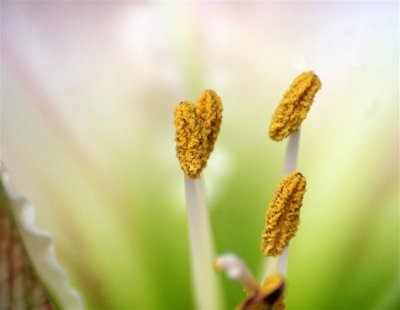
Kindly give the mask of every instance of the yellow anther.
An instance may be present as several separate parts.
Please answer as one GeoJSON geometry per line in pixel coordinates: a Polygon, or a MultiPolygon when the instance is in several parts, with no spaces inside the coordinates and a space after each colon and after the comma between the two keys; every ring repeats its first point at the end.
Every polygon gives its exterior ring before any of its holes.
{"type": "Polygon", "coordinates": [[[315,94],[321,88],[321,83],[317,75],[314,72],[310,71],[301,74],[293,81],[289,88],[285,93],[274,113],[269,128],[269,137],[276,141],[280,141],[299,129],[303,120],[305,119],[314,99],[315,94]]]}
{"type": "Polygon", "coordinates": [[[284,310],[285,308],[284,298],[285,288],[285,281],[282,275],[276,273],[272,273],[269,277],[265,279],[262,285],[261,289],[254,294],[248,297],[236,310],[284,310]]]}
{"type": "Polygon", "coordinates": [[[182,169],[187,176],[194,179],[200,177],[201,172],[206,166],[209,157],[214,148],[215,142],[219,133],[222,120],[222,103],[220,97],[212,90],[206,90],[199,97],[196,104],[185,101],[177,105],[174,112],[176,132],[176,153],[182,169]]]}
{"type": "Polygon", "coordinates": [[[271,202],[269,205],[266,216],[266,226],[262,235],[262,251],[267,256],[275,256],[280,255],[283,250],[288,244],[290,240],[295,234],[297,230],[299,222],[300,211],[304,194],[306,190],[306,179],[298,172],[292,172],[283,178],[276,189],[271,202]]]}
{"type": "Polygon", "coordinates": [[[265,279],[262,285],[261,292],[264,301],[267,305],[271,305],[269,309],[274,310],[285,310],[284,296],[285,286],[285,281],[282,275],[278,273],[273,273],[265,279]]]}

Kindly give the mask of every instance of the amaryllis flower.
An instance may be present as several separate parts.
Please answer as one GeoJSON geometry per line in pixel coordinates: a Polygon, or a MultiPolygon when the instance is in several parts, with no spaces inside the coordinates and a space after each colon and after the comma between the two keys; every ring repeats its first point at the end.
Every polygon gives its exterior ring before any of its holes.
{"type": "MultiPolygon", "coordinates": [[[[182,175],[176,159],[172,111],[180,100],[194,100],[204,90],[213,88],[224,101],[224,122],[216,147],[203,174],[208,197],[210,221],[217,252],[234,251],[261,277],[265,277],[264,260],[258,252],[266,205],[280,176],[285,144],[267,140],[268,128],[266,123],[293,77],[306,70],[314,70],[324,85],[303,124],[298,166],[307,178],[307,190],[301,215],[301,226],[290,244],[286,304],[288,309],[395,309],[398,289],[398,165],[399,151],[398,112],[398,2],[150,2],[2,1],[1,9],[1,158],[12,176],[14,185],[35,207],[37,226],[51,233],[55,241],[55,250],[72,286],[80,292],[87,308],[194,309],[182,175]]],[[[220,277],[226,308],[236,307],[245,299],[241,288],[220,277]]]]}

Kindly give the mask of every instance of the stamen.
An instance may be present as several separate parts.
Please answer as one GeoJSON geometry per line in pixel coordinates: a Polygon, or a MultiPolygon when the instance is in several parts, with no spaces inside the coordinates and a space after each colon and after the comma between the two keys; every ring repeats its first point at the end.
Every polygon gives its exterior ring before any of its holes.
{"type": "Polygon", "coordinates": [[[222,120],[222,103],[220,97],[212,90],[205,90],[197,100],[197,104],[193,104],[187,101],[181,103],[176,106],[174,114],[175,118],[176,134],[176,153],[182,169],[189,178],[199,178],[202,171],[206,166],[209,157],[214,148],[215,142],[219,133],[222,120]]]}
{"type": "Polygon", "coordinates": [[[242,284],[243,287],[248,295],[254,294],[259,288],[259,285],[257,281],[254,276],[243,261],[235,255],[231,254],[226,254],[218,257],[214,265],[216,270],[225,272],[228,277],[237,281],[242,284]]]}
{"type": "Polygon", "coordinates": [[[314,72],[310,71],[301,74],[293,81],[289,88],[285,93],[273,115],[269,130],[269,137],[276,141],[282,140],[300,128],[302,122],[306,117],[311,106],[316,92],[321,88],[321,83],[317,75],[314,72]]]}
{"type": "Polygon", "coordinates": [[[206,167],[208,158],[213,150],[220,128],[222,120],[222,103],[220,97],[212,90],[206,90],[199,97],[196,105],[189,102],[182,102],[176,106],[174,113],[176,130],[176,153],[181,167],[185,174],[184,180],[188,223],[191,255],[191,266],[193,274],[193,284],[197,309],[220,309],[224,308],[217,276],[212,269],[214,250],[206,203],[206,198],[203,181],[200,177],[202,170],[206,167]]]}
{"type": "MultiPolygon", "coordinates": [[[[321,82],[314,72],[310,71],[303,73],[296,78],[284,95],[280,103],[276,109],[271,122],[269,132],[269,136],[274,140],[279,141],[289,136],[282,176],[283,177],[296,169],[297,158],[300,138],[300,125],[305,118],[311,106],[315,93],[321,88],[321,82]]],[[[287,273],[288,257],[288,247],[286,247],[277,258],[271,256],[267,257],[264,269],[267,271],[267,274],[276,269],[284,275],[287,273]]]]}
{"type": "Polygon", "coordinates": [[[293,172],[289,174],[278,184],[271,202],[269,205],[266,216],[266,226],[262,238],[262,251],[267,256],[275,256],[280,255],[284,248],[288,245],[290,240],[296,233],[299,222],[300,209],[302,205],[303,197],[306,190],[306,180],[299,172],[293,172]]]}

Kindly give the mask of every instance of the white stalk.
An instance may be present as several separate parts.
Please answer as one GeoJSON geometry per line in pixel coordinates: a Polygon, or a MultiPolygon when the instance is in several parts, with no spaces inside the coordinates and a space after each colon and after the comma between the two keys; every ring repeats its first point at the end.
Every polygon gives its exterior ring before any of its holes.
{"type": "Polygon", "coordinates": [[[185,185],[185,192],[189,233],[189,238],[191,257],[192,281],[194,289],[196,309],[224,309],[221,296],[221,291],[218,282],[218,278],[213,268],[214,249],[207,210],[204,184],[202,179],[191,179],[185,175],[184,181],[185,185]]]}
{"type": "Polygon", "coordinates": [[[278,257],[268,256],[264,259],[265,261],[264,266],[262,272],[262,277],[267,277],[271,274],[276,272],[277,271],[277,267],[278,257]]]}
{"type": "Polygon", "coordinates": [[[286,152],[284,165],[282,173],[282,178],[286,176],[289,173],[296,170],[298,154],[299,145],[300,137],[300,129],[297,130],[297,131],[293,133],[289,136],[288,141],[286,152]]]}
{"type": "Polygon", "coordinates": [[[215,263],[215,266],[218,271],[223,271],[228,277],[241,283],[244,289],[248,295],[251,295],[258,291],[259,285],[256,279],[252,273],[247,266],[240,258],[233,254],[225,254],[218,257],[215,263]]]}
{"type": "MultiPolygon", "coordinates": [[[[300,137],[300,129],[290,135],[289,138],[287,147],[286,152],[284,165],[282,173],[282,178],[286,176],[289,173],[296,170],[298,154],[299,145],[300,137]]],[[[278,257],[277,262],[277,271],[286,277],[287,273],[288,265],[288,258],[289,244],[282,252],[280,256],[278,257]]]]}
{"type": "MultiPolygon", "coordinates": [[[[289,173],[296,170],[300,137],[300,129],[290,135],[288,139],[284,164],[282,172],[282,178],[286,176],[289,173]]],[[[273,272],[277,271],[286,277],[287,273],[288,259],[288,245],[283,251],[280,256],[276,257],[267,257],[266,261],[266,265],[264,269],[267,276],[273,272]]]]}

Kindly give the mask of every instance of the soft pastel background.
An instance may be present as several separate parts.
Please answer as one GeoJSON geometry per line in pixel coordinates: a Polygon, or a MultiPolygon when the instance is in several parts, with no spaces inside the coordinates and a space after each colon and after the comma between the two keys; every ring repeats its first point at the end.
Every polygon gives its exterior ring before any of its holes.
{"type": "MultiPolygon", "coordinates": [[[[263,261],[259,246],[266,207],[280,176],[286,142],[277,143],[267,139],[267,128],[274,108],[294,77],[302,71],[313,69],[324,83],[303,126],[298,166],[308,181],[299,232],[290,247],[288,309],[399,309],[399,12],[398,2],[281,3],[273,2],[190,3],[178,2],[150,3],[132,2],[3,2],[1,7],[1,158],[12,174],[16,187],[35,203],[39,225],[54,233],[59,257],[66,267],[73,284],[82,292],[88,308],[187,309],[194,307],[190,286],[189,262],[182,173],[175,157],[173,108],[181,99],[195,100],[203,89],[214,88],[222,97],[225,109],[221,134],[205,174],[212,224],[218,252],[230,251],[239,254],[260,277],[263,261]]],[[[221,276],[228,307],[233,308],[244,297],[240,286],[221,276]]]]}

